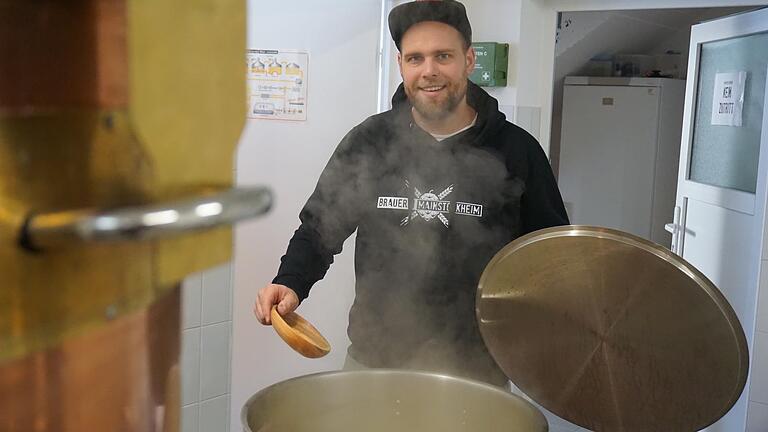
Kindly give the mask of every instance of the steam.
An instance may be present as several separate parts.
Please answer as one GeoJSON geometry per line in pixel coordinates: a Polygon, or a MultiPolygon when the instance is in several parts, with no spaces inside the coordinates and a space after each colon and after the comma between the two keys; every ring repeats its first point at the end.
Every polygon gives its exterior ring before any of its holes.
{"type": "Polygon", "coordinates": [[[371,128],[365,123],[349,133],[329,163],[303,213],[304,219],[312,221],[324,243],[335,253],[340,252],[343,241],[358,228],[355,259],[356,297],[350,315],[349,336],[353,343],[351,356],[370,367],[391,367],[435,371],[505,384],[507,380],[486,350],[478,329],[474,309],[477,284],[484,267],[497,251],[518,235],[519,220],[498,220],[501,213],[507,218],[517,215],[523,184],[520,179],[510,178],[502,155],[493,149],[464,143],[456,145],[446,142],[427,145],[403,124],[391,124],[402,119],[390,114],[376,116],[366,121],[380,123],[371,128]],[[450,201],[450,212],[443,213],[445,221],[414,214],[414,204],[419,195],[429,192],[435,195],[445,193],[443,200],[450,201]],[[375,199],[380,196],[408,198],[408,210],[378,208],[375,199]],[[483,217],[455,214],[455,202],[482,204],[483,217]],[[478,190],[478,185],[502,185],[494,190],[478,190]],[[373,131],[382,135],[374,137],[365,135],[373,131]],[[407,225],[400,223],[410,215],[407,225]]]}

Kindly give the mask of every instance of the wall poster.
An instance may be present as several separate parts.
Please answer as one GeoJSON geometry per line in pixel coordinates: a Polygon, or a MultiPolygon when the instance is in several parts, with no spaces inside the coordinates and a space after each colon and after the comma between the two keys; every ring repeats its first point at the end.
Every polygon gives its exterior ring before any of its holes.
{"type": "Polygon", "coordinates": [[[275,50],[253,49],[246,52],[247,69],[247,84],[248,118],[305,121],[307,117],[307,94],[308,52],[295,50],[275,50]]]}

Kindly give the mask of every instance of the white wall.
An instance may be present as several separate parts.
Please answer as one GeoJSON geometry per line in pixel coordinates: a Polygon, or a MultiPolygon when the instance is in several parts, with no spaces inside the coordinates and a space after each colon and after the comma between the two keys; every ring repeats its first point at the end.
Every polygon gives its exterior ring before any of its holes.
{"type": "Polygon", "coordinates": [[[516,64],[520,61],[519,47],[520,35],[520,27],[518,23],[521,15],[521,0],[510,0],[501,2],[497,0],[464,0],[463,2],[467,10],[467,14],[473,30],[473,42],[493,42],[508,43],[510,47],[508,71],[508,83],[506,87],[493,87],[485,88],[489,93],[498,100],[502,108],[516,105],[518,86],[518,81],[516,64]]]}
{"type": "Polygon", "coordinates": [[[348,240],[325,279],[315,286],[309,297],[297,311],[311,321],[331,343],[332,351],[327,357],[315,360],[305,359],[287,347],[271,328],[260,325],[253,316],[252,307],[257,290],[273,278],[291,235],[299,224],[298,213],[315,186],[318,176],[341,138],[354,126],[377,111],[377,69],[381,6],[380,0],[340,0],[273,2],[251,0],[248,4],[248,49],[306,49],[309,53],[307,122],[293,122],[249,119],[241,139],[237,163],[237,182],[241,185],[264,184],[272,188],[277,202],[268,216],[238,226],[236,231],[234,268],[235,282],[234,297],[231,431],[241,430],[239,417],[241,408],[248,397],[264,387],[288,378],[318,371],[338,369],[342,366],[348,342],[346,331],[348,310],[353,298],[352,240],[348,240]]]}
{"type": "Polygon", "coordinates": [[[536,21],[528,21],[523,19],[524,14],[529,13],[531,8],[529,0],[513,0],[501,2],[497,0],[464,0],[473,30],[473,40],[479,42],[494,42],[509,43],[510,47],[508,70],[508,82],[506,87],[485,88],[489,94],[499,101],[500,110],[505,113],[510,121],[521,127],[538,139],[543,136],[540,126],[541,108],[529,99],[528,94],[537,94],[540,83],[539,77],[521,64],[536,60],[542,54],[535,44],[527,43],[534,28],[542,24],[536,21]]]}

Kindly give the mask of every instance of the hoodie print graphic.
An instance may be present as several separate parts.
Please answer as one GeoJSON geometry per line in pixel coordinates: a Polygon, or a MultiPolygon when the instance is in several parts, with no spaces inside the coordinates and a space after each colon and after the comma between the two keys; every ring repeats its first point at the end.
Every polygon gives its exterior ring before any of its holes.
{"type": "MultiPolygon", "coordinates": [[[[413,186],[413,206],[410,205],[410,199],[406,197],[379,196],[377,200],[377,209],[390,209],[410,211],[411,213],[401,220],[400,226],[405,226],[418,217],[428,222],[439,220],[447,229],[450,225],[449,214],[453,214],[466,216],[483,217],[483,205],[475,203],[455,202],[446,199],[454,190],[454,185],[452,184],[442,189],[438,194],[434,188],[423,194],[418,187],[413,186]]],[[[411,189],[410,181],[405,180],[405,185],[407,190],[411,189]]]]}

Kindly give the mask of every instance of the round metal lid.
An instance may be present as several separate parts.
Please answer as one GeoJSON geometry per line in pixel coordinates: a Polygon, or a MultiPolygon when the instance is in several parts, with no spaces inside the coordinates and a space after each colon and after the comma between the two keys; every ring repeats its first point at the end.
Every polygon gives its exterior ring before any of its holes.
{"type": "Polygon", "coordinates": [[[696,431],[708,426],[724,415],[738,399],[745,385],[748,371],[748,353],[746,339],[736,314],[718,289],[700,272],[680,257],[660,246],[635,236],[611,229],[582,226],[564,226],[541,230],[517,239],[505,247],[490,261],[480,279],[477,301],[477,319],[486,345],[500,367],[519,388],[542,406],[563,418],[594,431],[696,431]]]}

